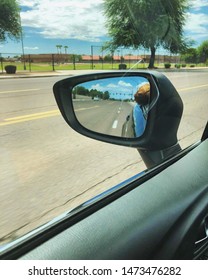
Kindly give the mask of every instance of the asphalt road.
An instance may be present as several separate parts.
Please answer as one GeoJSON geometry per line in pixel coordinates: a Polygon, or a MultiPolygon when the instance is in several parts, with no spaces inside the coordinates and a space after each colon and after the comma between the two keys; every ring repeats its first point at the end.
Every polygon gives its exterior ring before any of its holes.
{"type": "MultiPolygon", "coordinates": [[[[131,148],[126,148],[103,143],[81,136],[68,127],[58,111],[52,92],[52,84],[65,77],[52,77],[48,78],[36,78],[0,80],[0,163],[1,169],[0,182],[0,243],[9,241],[40,225],[54,217],[74,207],[105,190],[145,169],[144,165],[137,151],[131,148]]],[[[184,112],[178,135],[181,144],[183,148],[199,140],[208,117],[207,107],[208,99],[208,71],[193,71],[191,72],[171,72],[166,74],[178,90],[184,103],[184,112]]],[[[102,101],[94,102],[94,106],[102,106],[102,101]]],[[[103,127],[105,127],[105,119],[101,118],[103,127]]],[[[116,116],[112,114],[110,124],[116,116]]],[[[85,111],[85,118],[88,116],[85,111]]]]}
{"type": "Polygon", "coordinates": [[[101,133],[116,136],[122,136],[122,127],[126,120],[127,116],[131,114],[133,107],[133,102],[127,102],[108,100],[92,101],[94,100],[86,100],[80,99],[82,100],[74,100],[74,106],[77,118],[82,125],[91,130],[101,133]]]}

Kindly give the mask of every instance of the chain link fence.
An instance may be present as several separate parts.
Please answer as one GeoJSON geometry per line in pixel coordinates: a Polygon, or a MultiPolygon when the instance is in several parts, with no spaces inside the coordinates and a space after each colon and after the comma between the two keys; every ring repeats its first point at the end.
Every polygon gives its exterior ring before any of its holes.
{"type": "MultiPolygon", "coordinates": [[[[26,71],[31,72],[46,72],[62,70],[81,70],[94,69],[98,70],[105,69],[103,70],[118,69],[134,69],[147,68],[149,62],[150,56],[149,54],[141,53],[136,55],[134,54],[124,54],[118,50],[110,54],[101,50],[99,54],[99,51],[95,52],[93,46],[92,46],[90,55],[82,55],[61,53],[53,54],[25,54],[23,55],[19,53],[0,53],[0,69],[1,73],[7,73],[10,69],[7,65],[12,65],[16,72],[22,72],[26,71]],[[125,68],[120,68],[120,65],[125,65],[125,68]]],[[[180,56],[175,56],[159,54],[155,56],[155,67],[164,67],[164,64],[167,63],[175,64],[180,63],[180,56]]]]}

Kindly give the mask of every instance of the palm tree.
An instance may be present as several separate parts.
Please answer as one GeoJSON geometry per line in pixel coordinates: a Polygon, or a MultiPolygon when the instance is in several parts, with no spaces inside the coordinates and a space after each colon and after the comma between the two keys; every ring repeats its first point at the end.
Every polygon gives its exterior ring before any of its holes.
{"type": "Polygon", "coordinates": [[[61,55],[61,50],[63,46],[61,45],[59,45],[60,53],[61,55]]]}
{"type": "Polygon", "coordinates": [[[68,46],[64,46],[65,52],[66,55],[67,53],[68,46]]]}
{"type": "Polygon", "coordinates": [[[62,45],[56,45],[58,55],[59,54],[61,54],[61,51],[62,45]]]}
{"type": "Polygon", "coordinates": [[[56,45],[57,51],[57,55],[59,52],[59,45],[56,45]]]}

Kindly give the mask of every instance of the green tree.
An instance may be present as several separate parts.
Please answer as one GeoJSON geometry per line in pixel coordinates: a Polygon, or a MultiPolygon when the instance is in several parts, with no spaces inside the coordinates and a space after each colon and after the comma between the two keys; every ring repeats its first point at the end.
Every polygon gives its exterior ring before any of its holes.
{"type": "Polygon", "coordinates": [[[90,96],[89,95],[89,90],[86,88],[82,86],[76,86],[75,88],[77,96],[78,95],[90,96]]]}
{"type": "Polygon", "coordinates": [[[197,63],[197,49],[193,48],[188,48],[186,51],[181,53],[181,60],[186,62],[187,63],[197,63]]]}
{"type": "Polygon", "coordinates": [[[61,54],[62,45],[56,45],[58,55],[59,54],[61,54]]]}
{"type": "Polygon", "coordinates": [[[75,57],[75,61],[78,62],[82,61],[82,55],[78,55],[76,54],[74,55],[75,57]]]}
{"type": "Polygon", "coordinates": [[[59,54],[59,45],[56,45],[57,50],[57,54],[59,54]]]}
{"type": "Polygon", "coordinates": [[[96,89],[91,89],[90,91],[90,95],[92,98],[93,99],[95,98],[93,97],[98,97],[99,93],[96,89]]]}
{"type": "Polygon", "coordinates": [[[68,46],[64,46],[65,52],[66,55],[67,53],[68,46]]]}
{"type": "Polygon", "coordinates": [[[108,100],[110,97],[110,95],[108,91],[105,91],[103,94],[103,100],[108,100]]]}
{"type": "Polygon", "coordinates": [[[112,59],[112,55],[108,55],[110,54],[106,55],[104,58],[104,61],[109,62],[111,62],[113,58],[112,59]]]}
{"type": "Polygon", "coordinates": [[[185,22],[185,13],[187,9],[187,0],[104,0],[104,5],[105,13],[108,19],[107,24],[109,34],[112,40],[108,45],[115,49],[121,46],[128,47],[133,47],[136,49],[140,46],[150,50],[151,54],[149,65],[149,69],[154,67],[155,55],[156,49],[161,46],[173,53],[177,53],[188,46],[183,37],[183,26],[185,22]]]}
{"type": "Polygon", "coordinates": [[[0,41],[6,41],[7,36],[11,39],[17,39],[17,40],[21,38],[21,34],[22,30],[21,31],[20,14],[20,9],[18,4],[16,0],[0,0],[0,41]]]}
{"type": "Polygon", "coordinates": [[[208,40],[204,41],[197,49],[197,51],[200,62],[205,63],[207,62],[208,58],[208,40]]]}

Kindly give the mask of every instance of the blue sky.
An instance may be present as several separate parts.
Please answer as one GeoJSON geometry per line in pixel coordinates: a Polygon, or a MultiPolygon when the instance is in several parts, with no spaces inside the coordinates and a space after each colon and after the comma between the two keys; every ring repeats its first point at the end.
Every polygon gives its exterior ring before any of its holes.
{"type": "Polygon", "coordinates": [[[84,87],[90,90],[95,89],[102,92],[108,91],[110,93],[110,97],[112,98],[119,99],[134,99],[134,95],[138,89],[141,85],[148,82],[149,81],[145,78],[141,77],[127,77],[123,76],[125,77],[119,78],[102,79],[98,80],[84,83],[79,85],[84,87]]]}
{"type": "MultiPolygon", "coordinates": [[[[99,46],[109,39],[107,36],[107,30],[105,26],[106,20],[103,11],[103,0],[64,0],[60,1],[54,0],[18,0],[21,7],[21,20],[23,28],[24,38],[24,50],[26,54],[41,53],[57,53],[56,45],[68,46],[68,53],[86,54],[90,54],[90,49],[93,44],[94,53],[98,54],[100,50],[99,46]]],[[[195,40],[197,46],[203,41],[208,39],[208,0],[190,0],[192,7],[187,14],[187,21],[184,29],[185,35],[191,39],[195,40]]],[[[21,42],[17,42],[8,40],[6,43],[0,43],[0,53],[21,53],[22,51],[21,42]]],[[[144,51],[141,49],[135,52],[123,49],[123,55],[130,53],[140,54],[144,51]]]]}

